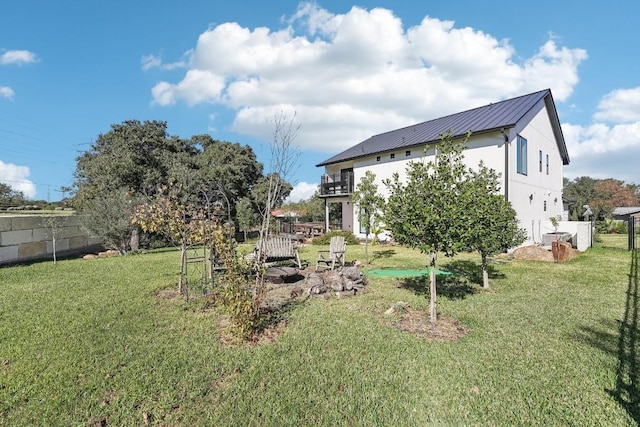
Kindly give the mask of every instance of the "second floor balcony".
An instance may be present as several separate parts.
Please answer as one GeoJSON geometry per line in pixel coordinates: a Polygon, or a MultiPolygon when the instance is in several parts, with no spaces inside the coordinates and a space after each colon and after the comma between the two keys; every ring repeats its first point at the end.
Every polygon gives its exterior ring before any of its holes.
{"type": "Polygon", "coordinates": [[[353,171],[344,172],[334,174],[324,174],[321,178],[320,197],[340,196],[347,196],[352,194],[354,190],[354,176],[353,171]]]}

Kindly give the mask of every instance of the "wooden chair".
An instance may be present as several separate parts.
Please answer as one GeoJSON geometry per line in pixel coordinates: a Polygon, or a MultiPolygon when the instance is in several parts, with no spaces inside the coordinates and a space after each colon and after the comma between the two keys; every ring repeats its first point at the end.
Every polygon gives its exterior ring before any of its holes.
{"type": "Polygon", "coordinates": [[[293,261],[297,267],[301,269],[302,265],[297,248],[295,246],[292,239],[288,237],[277,236],[267,237],[264,243],[264,259],[267,264],[285,261],[293,261]]]}
{"type": "Polygon", "coordinates": [[[316,268],[316,272],[321,268],[334,270],[337,265],[344,267],[346,247],[346,242],[344,236],[333,236],[330,241],[330,246],[329,250],[320,250],[318,253],[318,258],[316,268]]]}

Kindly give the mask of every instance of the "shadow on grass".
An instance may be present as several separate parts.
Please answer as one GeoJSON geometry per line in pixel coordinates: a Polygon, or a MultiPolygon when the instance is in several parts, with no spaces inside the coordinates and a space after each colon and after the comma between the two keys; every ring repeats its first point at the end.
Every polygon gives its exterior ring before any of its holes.
{"type": "MultiPolygon", "coordinates": [[[[479,264],[472,261],[464,260],[454,260],[446,264],[442,267],[455,274],[466,278],[470,282],[482,286],[483,282],[482,273],[482,266],[479,264]]],[[[504,274],[499,272],[494,266],[488,264],[487,270],[489,279],[504,278],[504,274]]]]}
{"type": "Polygon", "coordinates": [[[255,329],[255,333],[259,334],[263,333],[267,330],[280,324],[286,323],[295,309],[305,303],[306,299],[292,299],[280,304],[261,309],[260,319],[255,329]]]}
{"type": "MultiPolygon", "coordinates": [[[[444,297],[450,299],[462,299],[469,295],[477,292],[477,289],[469,284],[467,280],[463,276],[455,275],[448,276],[436,276],[436,290],[438,297],[444,297]]],[[[429,275],[415,277],[406,278],[401,282],[401,286],[412,291],[417,295],[429,297],[429,275]]]]}
{"type": "Polygon", "coordinates": [[[621,322],[617,320],[607,319],[601,319],[599,328],[589,327],[581,327],[577,333],[572,335],[573,339],[583,342],[608,354],[614,356],[618,356],[618,340],[619,342],[618,332],[621,322]]]}
{"type": "Polygon", "coordinates": [[[637,249],[631,252],[631,263],[624,316],[619,328],[618,349],[618,365],[616,373],[616,388],[609,391],[619,404],[624,407],[637,423],[640,423],[640,391],[639,386],[640,346],[638,330],[638,308],[640,277],[639,265],[640,251],[637,249]]]}
{"type": "Polygon", "coordinates": [[[639,315],[638,306],[640,295],[639,266],[640,250],[635,249],[631,254],[631,263],[624,316],[622,321],[605,320],[600,329],[584,327],[576,338],[609,354],[616,355],[618,360],[616,372],[616,379],[615,388],[607,391],[628,413],[636,423],[640,424],[640,339],[638,319],[639,315]],[[617,329],[618,333],[612,332],[617,329]]]}
{"type": "Polygon", "coordinates": [[[386,250],[381,250],[373,251],[373,253],[370,261],[371,263],[376,260],[379,259],[386,258],[390,258],[397,253],[394,249],[384,249],[386,250]]]}
{"type": "MultiPolygon", "coordinates": [[[[464,260],[457,260],[443,264],[442,268],[454,274],[447,276],[443,275],[436,278],[436,291],[438,295],[450,299],[464,299],[467,295],[476,293],[478,290],[475,285],[482,286],[483,282],[482,275],[482,266],[472,261],[464,260]]],[[[428,296],[429,292],[429,280],[428,276],[406,278],[401,284],[405,288],[413,290],[418,295],[428,296]]],[[[489,279],[502,278],[506,276],[502,273],[498,272],[494,266],[488,265],[488,272],[489,279]]]]}

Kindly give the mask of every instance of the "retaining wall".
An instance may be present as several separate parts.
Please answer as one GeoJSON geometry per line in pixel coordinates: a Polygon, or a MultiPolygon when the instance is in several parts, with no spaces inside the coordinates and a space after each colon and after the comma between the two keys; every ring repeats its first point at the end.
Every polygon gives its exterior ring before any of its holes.
{"type": "Polygon", "coordinates": [[[37,259],[53,258],[53,234],[55,228],[56,242],[56,256],[65,256],[95,251],[101,247],[100,243],[97,239],[89,237],[87,232],[80,226],[79,217],[75,215],[14,215],[10,216],[0,216],[0,265],[11,264],[37,259]]]}

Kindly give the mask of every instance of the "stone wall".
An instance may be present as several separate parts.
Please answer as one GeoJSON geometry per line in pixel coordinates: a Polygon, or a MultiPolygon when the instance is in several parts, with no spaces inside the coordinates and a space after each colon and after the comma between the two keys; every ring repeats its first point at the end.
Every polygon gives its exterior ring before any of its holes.
{"type": "Polygon", "coordinates": [[[14,215],[10,216],[0,216],[0,265],[11,264],[37,259],[53,258],[53,229],[56,228],[56,256],[62,256],[90,252],[100,248],[100,243],[97,239],[89,237],[87,232],[80,225],[78,215],[14,215]],[[50,224],[55,222],[55,228],[50,224]]]}

